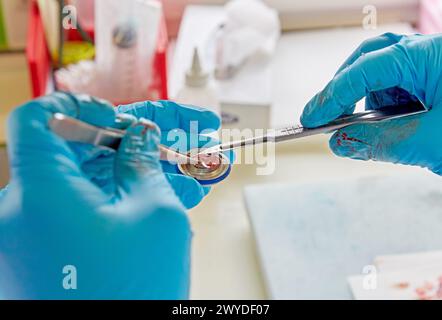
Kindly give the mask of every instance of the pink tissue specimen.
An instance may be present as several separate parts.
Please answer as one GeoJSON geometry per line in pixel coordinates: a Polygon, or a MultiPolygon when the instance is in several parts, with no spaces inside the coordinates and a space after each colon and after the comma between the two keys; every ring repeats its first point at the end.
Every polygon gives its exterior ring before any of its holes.
{"type": "Polygon", "coordinates": [[[210,153],[208,154],[199,154],[197,157],[198,163],[196,166],[200,168],[204,168],[212,170],[216,170],[221,164],[221,160],[218,153],[210,153]]]}
{"type": "Polygon", "coordinates": [[[395,284],[395,288],[400,289],[405,289],[409,287],[411,285],[407,282],[402,282],[395,284]]]}
{"type": "Polygon", "coordinates": [[[420,300],[442,300],[442,276],[439,276],[436,284],[432,284],[431,282],[427,281],[422,285],[415,289],[415,293],[417,294],[417,298],[420,300]]]}

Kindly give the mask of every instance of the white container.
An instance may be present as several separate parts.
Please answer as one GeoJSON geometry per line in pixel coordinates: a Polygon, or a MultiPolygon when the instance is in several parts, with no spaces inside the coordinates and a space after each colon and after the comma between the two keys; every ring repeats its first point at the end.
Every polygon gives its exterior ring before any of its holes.
{"type": "Polygon", "coordinates": [[[152,78],[152,62],[157,42],[162,11],[161,3],[155,0],[128,0],[124,1],[116,0],[95,0],[95,28],[96,64],[99,77],[105,80],[100,83],[100,92],[99,97],[109,100],[116,104],[145,100],[149,98],[148,88],[152,78]]]}
{"type": "Polygon", "coordinates": [[[186,73],[184,84],[182,88],[178,92],[174,100],[179,103],[194,105],[208,109],[220,115],[220,106],[215,85],[209,73],[205,72],[202,67],[197,49],[195,47],[193,55],[191,67],[186,73]]]}
{"type": "MultiPolygon", "coordinates": [[[[253,59],[247,63],[240,70],[233,78],[223,81],[213,80],[223,117],[223,128],[242,129],[269,128],[269,120],[270,108],[272,101],[272,61],[262,59],[258,62],[253,59]]],[[[177,97],[180,92],[185,81],[185,74],[192,56],[194,48],[198,47],[200,58],[206,70],[213,72],[215,59],[214,50],[214,32],[225,19],[225,13],[223,6],[207,5],[188,5],[181,23],[169,76],[169,93],[172,98],[177,97]]]]}

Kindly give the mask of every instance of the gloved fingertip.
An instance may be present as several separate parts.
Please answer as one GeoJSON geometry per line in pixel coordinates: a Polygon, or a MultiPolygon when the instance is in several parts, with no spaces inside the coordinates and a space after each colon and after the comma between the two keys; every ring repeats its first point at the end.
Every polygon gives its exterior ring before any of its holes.
{"type": "Polygon", "coordinates": [[[301,115],[300,120],[303,127],[312,128],[324,125],[340,116],[342,114],[342,110],[340,106],[335,105],[332,98],[327,85],[327,87],[324,90],[315,95],[306,105],[301,115]]]}
{"type": "Polygon", "coordinates": [[[313,128],[325,125],[331,121],[336,119],[336,117],[331,117],[317,109],[313,107],[312,107],[308,110],[303,110],[305,111],[301,114],[300,121],[301,125],[306,128],[313,128]]]}
{"type": "Polygon", "coordinates": [[[153,122],[144,118],[140,118],[138,121],[130,125],[126,130],[126,135],[123,139],[122,144],[132,152],[139,148],[140,151],[158,151],[158,146],[160,142],[160,138],[161,134],[159,129],[157,125],[153,122]]]}
{"type": "Polygon", "coordinates": [[[113,126],[115,128],[119,129],[124,130],[131,126],[137,122],[137,118],[134,116],[130,114],[122,113],[117,113],[116,118],[116,120],[113,126]]]}
{"type": "Polygon", "coordinates": [[[206,195],[208,191],[203,187],[194,179],[190,177],[181,174],[165,173],[166,176],[175,193],[180,200],[183,205],[188,209],[192,208],[199,204],[206,195]]]}
{"type": "Polygon", "coordinates": [[[334,154],[340,157],[344,157],[353,159],[358,160],[369,160],[373,158],[371,145],[367,142],[360,138],[344,131],[340,130],[335,132],[331,138],[330,137],[329,145],[334,154]]]}
{"type": "Polygon", "coordinates": [[[316,127],[320,125],[320,121],[319,121],[312,115],[310,111],[311,107],[307,105],[302,113],[300,118],[300,122],[302,126],[308,128],[312,128],[316,127]]]}
{"type": "Polygon", "coordinates": [[[78,106],[78,111],[77,118],[93,125],[100,126],[112,126],[114,123],[116,114],[113,105],[109,102],[103,99],[95,97],[85,94],[69,94],[76,102],[78,106]]]}
{"type": "Polygon", "coordinates": [[[130,126],[126,131],[126,133],[121,142],[116,155],[116,164],[115,168],[116,172],[116,176],[120,181],[142,179],[145,174],[161,172],[161,167],[159,159],[159,150],[158,146],[160,139],[160,133],[158,127],[151,121],[144,119],[140,119],[138,122],[130,126]]]}
{"type": "Polygon", "coordinates": [[[211,189],[211,187],[205,186],[201,187],[203,188],[204,194],[206,196],[210,193],[211,189]]]}

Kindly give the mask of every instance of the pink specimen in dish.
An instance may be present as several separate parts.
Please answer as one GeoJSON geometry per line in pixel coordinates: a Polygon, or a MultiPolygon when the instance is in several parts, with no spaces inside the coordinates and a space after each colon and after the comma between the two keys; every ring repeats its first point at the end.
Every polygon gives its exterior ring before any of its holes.
{"type": "Polygon", "coordinates": [[[220,167],[221,163],[221,159],[218,153],[208,153],[206,154],[198,154],[196,157],[198,161],[198,162],[195,166],[199,168],[204,169],[215,170],[220,167]]]}

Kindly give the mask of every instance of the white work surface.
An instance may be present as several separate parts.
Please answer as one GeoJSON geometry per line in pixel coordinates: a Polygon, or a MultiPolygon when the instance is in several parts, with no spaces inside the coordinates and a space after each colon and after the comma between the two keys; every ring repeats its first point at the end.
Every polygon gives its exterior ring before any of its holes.
{"type": "MultiPolygon", "coordinates": [[[[215,187],[201,204],[189,212],[194,233],[192,252],[192,276],[191,299],[258,299],[267,297],[256,253],[252,232],[243,201],[243,190],[246,185],[261,183],[304,181],[314,183],[339,178],[378,175],[390,173],[413,172],[426,173],[423,169],[378,163],[355,161],[333,157],[328,150],[326,137],[312,137],[301,142],[281,144],[277,149],[276,169],[273,175],[265,176],[256,176],[255,167],[248,165],[235,165],[229,178],[215,187]]],[[[410,32],[410,27],[404,23],[392,26],[385,26],[376,30],[355,32],[339,29],[319,37],[320,31],[310,31],[299,33],[284,34],[275,57],[274,82],[274,107],[272,111],[272,126],[279,126],[294,122],[298,118],[303,107],[313,93],[322,88],[333,75],[336,69],[364,38],[388,31],[399,32],[410,32]]]]}
{"type": "MultiPolygon", "coordinates": [[[[214,188],[205,200],[197,207],[190,211],[190,215],[194,233],[192,263],[192,276],[191,299],[258,299],[271,297],[266,293],[264,278],[262,274],[255,246],[254,238],[243,199],[243,190],[245,186],[252,184],[262,184],[278,182],[304,182],[314,184],[332,180],[369,176],[381,176],[395,174],[406,174],[413,173],[421,175],[430,175],[429,171],[419,168],[381,163],[357,161],[335,157],[326,149],[327,143],[324,135],[321,147],[315,150],[306,150],[302,145],[289,142],[278,147],[276,167],[274,174],[267,176],[256,176],[255,167],[246,165],[235,165],[228,179],[214,188]]],[[[274,213],[276,220],[278,212],[274,213]]]]}

